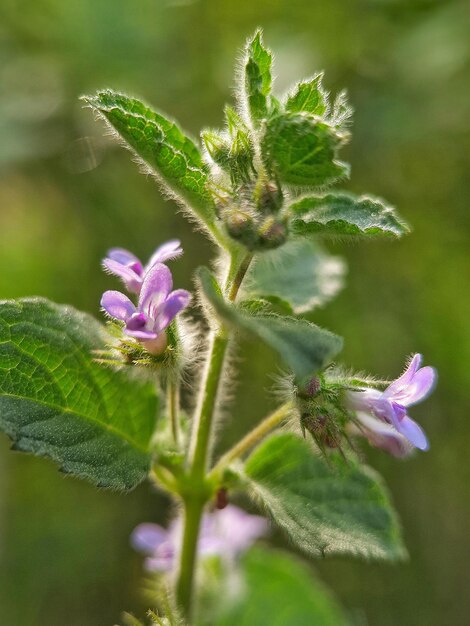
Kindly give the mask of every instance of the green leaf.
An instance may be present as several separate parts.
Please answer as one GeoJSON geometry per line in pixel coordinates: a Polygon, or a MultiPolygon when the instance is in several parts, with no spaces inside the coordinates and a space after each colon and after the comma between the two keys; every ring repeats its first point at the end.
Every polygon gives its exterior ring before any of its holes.
{"type": "Polygon", "coordinates": [[[250,313],[225,301],[214,277],[206,267],[200,267],[197,272],[203,293],[217,314],[225,323],[260,339],[267,345],[277,351],[286,364],[293,372],[299,384],[305,381],[319,370],[324,368],[342,348],[342,339],[330,332],[325,330],[306,320],[293,317],[278,315],[274,313],[250,313]]]}
{"type": "Polygon", "coordinates": [[[288,626],[345,626],[347,622],[346,618],[330,593],[300,560],[281,552],[257,548],[253,548],[242,559],[242,572],[245,584],[241,596],[236,595],[231,603],[229,595],[225,603],[227,607],[225,614],[215,621],[215,626],[288,626]]]}
{"type": "Polygon", "coordinates": [[[265,296],[264,298],[250,299],[251,298],[240,300],[239,307],[251,314],[268,313],[276,313],[284,315],[292,316],[294,312],[290,304],[286,301],[274,296],[265,296]]]}
{"type": "Polygon", "coordinates": [[[343,136],[332,126],[328,123],[304,113],[287,113],[270,118],[268,122],[266,131],[262,144],[262,153],[266,165],[282,182],[296,186],[313,187],[325,186],[349,175],[349,166],[337,159],[337,152],[343,141],[343,136]]]}
{"type": "Polygon", "coordinates": [[[327,95],[322,86],[323,73],[321,73],[308,80],[302,81],[298,83],[291,94],[289,94],[286,103],[286,110],[293,113],[304,112],[318,116],[322,116],[326,114],[328,110],[328,102],[327,95]]]}
{"type": "Polygon", "coordinates": [[[366,196],[357,197],[351,194],[340,193],[321,196],[306,197],[295,203],[290,208],[294,216],[291,225],[292,231],[299,235],[304,235],[316,234],[328,236],[383,236],[398,238],[409,232],[408,226],[399,218],[394,209],[386,205],[382,200],[366,196]]]}
{"type": "Polygon", "coordinates": [[[198,148],[192,140],[184,134],[175,123],[148,107],[138,100],[110,90],[98,91],[96,95],[82,97],[86,102],[115,129],[128,147],[152,170],[167,189],[187,204],[206,225],[213,224],[215,217],[214,202],[208,188],[208,176],[198,148]]]}
{"type": "Polygon", "coordinates": [[[271,73],[272,59],[272,55],[270,51],[264,47],[262,39],[262,34],[259,29],[252,39],[247,42],[245,52],[244,71],[243,76],[244,84],[242,88],[244,101],[252,124],[255,128],[259,127],[261,121],[267,117],[269,108],[269,103],[268,99],[271,91],[272,78],[271,73]]]}
{"type": "Polygon", "coordinates": [[[285,245],[275,250],[264,253],[257,258],[247,277],[241,295],[251,298],[255,297],[268,298],[276,297],[288,303],[296,314],[307,312],[325,304],[335,296],[342,287],[345,268],[344,264],[340,258],[331,256],[323,252],[314,242],[303,239],[289,240],[285,245]]]}
{"type": "Polygon", "coordinates": [[[351,460],[346,461],[339,455],[330,456],[327,463],[322,456],[317,456],[309,444],[292,433],[284,433],[271,436],[254,451],[246,463],[245,472],[255,496],[272,516],[274,520],[288,535],[295,544],[307,553],[313,555],[348,554],[371,559],[399,559],[407,555],[400,534],[400,527],[381,478],[372,470],[351,460]]]}
{"type": "Polygon", "coordinates": [[[41,299],[26,299],[0,302],[0,428],[13,440],[15,449],[51,458],[59,464],[62,471],[88,479],[96,485],[113,489],[132,489],[146,477],[150,462],[149,445],[154,426],[157,403],[153,385],[129,378],[125,372],[112,370],[95,362],[93,351],[104,347],[107,337],[101,325],[91,317],[68,306],[60,306],[41,299]]]}

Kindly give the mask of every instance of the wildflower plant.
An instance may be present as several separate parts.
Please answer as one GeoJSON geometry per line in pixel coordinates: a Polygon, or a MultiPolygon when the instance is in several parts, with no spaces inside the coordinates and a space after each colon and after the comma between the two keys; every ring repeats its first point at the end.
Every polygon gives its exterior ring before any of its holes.
{"type": "MultiPolygon", "coordinates": [[[[169,265],[183,253],[179,240],[161,242],[146,266],[132,253],[119,247],[109,250],[102,267],[121,281],[123,291],[105,291],[100,304],[109,319],[106,325],[69,306],[56,305],[38,297],[0,303],[0,426],[12,440],[15,449],[54,459],[62,471],[88,480],[101,488],[129,491],[147,478],[174,501],[167,530],[148,521],[133,531],[132,545],[147,556],[146,569],[153,574],[148,623],[214,625],[277,623],[287,626],[348,624],[347,615],[309,570],[293,556],[268,548],[270,533],[279,528],[293,546],[311,558],[339,555],[394,561],[406,557],[399,522],[381,478],[363,462],[361,439],[400,457],[429,447],[424,431],[406,414],[409,406],[426,398],[437,378],[432,367],[421,367],[421,355],[413,356],[404,374],[393,382],[377,381],[346,372],[337,362],[343,339],[303,317],[333,298],[343,283],[343,262],[329,255],[325,247],[329,239],[399,239],[410,230],[393,208],[380,199],[367,195],[358,197],[340,189],[350,174],[339,153],[350,137],[349,123],[352,112],[344,92],[332,99],[325,90],[321,73],[299,83],[281,99],[272,93],[272,56],[258,31],[247,42],[237,76],[236,107],[226,106],[224,128],[203,130],[200,146],[169,118],[136,99],[107,89],[83,98],[159,184],[215,246],[215,271],[206,267],[196,268],[194,293],[174,287],[169,265]],[[218,412],[227,382],[226,357],[243,336],[272,348],[283,371],[281,404],[217,459],[213,452],[215,435],[232,416],[218,412]],[[196,322],[190,318],[193,307],[200,307],[205,318],[194,338],[196,322]],[[182,407],[180,390],[189,378],[188,402],[182,407]],[[248,514],[233,504],[239,497],[253,511],[248,514]]],[[[128,623],[141,623],[127,615],[128,623]]]]}

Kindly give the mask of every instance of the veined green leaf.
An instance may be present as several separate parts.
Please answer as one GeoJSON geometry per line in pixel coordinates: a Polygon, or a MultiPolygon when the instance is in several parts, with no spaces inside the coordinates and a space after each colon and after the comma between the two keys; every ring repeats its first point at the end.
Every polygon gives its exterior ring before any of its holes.
{"type": "Polygon", "coordinates": [[[292,92],[288,96],[286,103],[286,110],[293,113],[304,112],[318,116],[322,116],[326,114],[328,110],[328,100],[327,95],[322,86],[323,73],[316,75],[312,78],[298,83],[292,92]]]}
{"type": "Polygon", "coordinates": [[[244,582],[240,596],[236,596],[231,603],[229,597],[225,603],[225,609],[219,619],[215,620],[215,626],[260,626],[264,624],[271,626],[344,626],[348,623],[340,608],[326,588],[299,559],[285,553],[253,547],[243,558],[241,565],[244,582]]]}
{"type": "Polygon", "coordinates": [[[342,287],[345,270],[344,264],[340,258],[331,256],[322,251],[316,243],[303,239],[298,239],[289,241],[280,248],[266,252],[259,256],[247,276],[242,291],[242,296],[249,298],[257,297],[264,298],[276,297],[290,304],[295,313],[305,313],[325,304],[335,296],[342,287]]]}
{"type": "Polygon", "coordinates": [[[316,454],[306,441],[291,433],[282,433],[271,436],[254,451],[247,461],[245,471],[255,497],[269,512],[278,526],[282,528],[296,545],[310,555],[348,554],[373,559],[399,559],[407,555],[401,539],[399,524],[382,481],[374,471],[351,460],[347,461],[338,455],[329,457],[328,462],[316,454]]]}
{"type": "Polygon", "coordinates": [[[126,372],[114,370],[95,363],[93,350],[104,348],[107,338],[102,326],[90,316],[67,306],[60,306],[43,299],[25,299],[17,301],[4,301],[0,303],[0,428],[13,440],[15,449],[51,458],[59,464],[62,471],[87,479],[99,486],[114,489],[131,489],[145,478],[150,464],[149,445],[155,422],[157,402],[153,385],[129,378],[126,372]]]}
{"type": "Polygon", "coordinates": [[[137,100],[110,90],[103,90],[92,96],[82,98],[113,127],[131,150],[154,172],[168,190],[185,202],[206,225],[213,224],[215,217],[214,202],[208,188],[208,176],[198,148],[193,141],[182,132],[176,124],[137,100]]]}
{"type": "Polygon", "coordinates": [[[325,330],[306,320],[293,317],[278,315],[274,313],[250,313],[226,302],[222,296],[218,285],[214,277],[206,267],[200,267],[197,272],[203,293],[212,307],[223,322],[256,337],[279,353],[281,357],[294,374],[299,384],[305,381],[319,370],[326,366],[342,348],[342,339],[330,332],[325,330]]]}
{"type": "Polygon", "coordinates": [[[311,187],[319,187],[331,184],[336,181],[349,175],[349,166],[337,159],[337,153],[343,141],[342,135],[332,126],[328,123],[304,113],[287,113],[271,117],[268,122],[265,135],[262,142],[262,153],[266,165],[282,182],[296,186],[311,187]]]}
{"type": "Polygon", "coordinates": [[[272,78],[271,74],[272,58],[271,52],[263,46],[261,30],[258,30],[252,39],[247,42],[243,78],[244,83],[242,86],[243,96],[249,116],[254,127],[258,128],[262,119],[267,118],[269,107],[269,97],[271,90],[272,78]]]}
{"type": "Polygon", "coordinates": [[[332,193],[327,195],[306,197],[293,204],[290,208],[294,217],[291,224],[292,231],[299,235],[305,235],[314,234],[336,236],[385,236],[398,238],[409,232],[408,226],[399,218],[394,210],[379,199],[366,196],[357,197],[351,194],[343,193],[332,193]]]}

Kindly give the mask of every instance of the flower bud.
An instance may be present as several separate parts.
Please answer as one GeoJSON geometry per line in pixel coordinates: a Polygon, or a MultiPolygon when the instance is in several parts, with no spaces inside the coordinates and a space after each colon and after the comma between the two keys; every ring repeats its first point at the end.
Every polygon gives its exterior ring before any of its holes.
{"type": "Polygon", "coordinates": [[[259,239],[258,249],[273,249],[279,247],[286,241],[288,232],[286,224],[283,222],[278,220],[273,216],[269,216],[264,221],[258,231],[259,239]]]}
{"type": "Polygon", "coordinates": [[[316,376],[311,378],[309,382],[301,389],[298,390],[297,393],[300,397],[305,398],[313,398],[320,392],[321,388],[321,383],[320,378],[316,376]]]}
{"type": "Polygon", "coordinates": [[[225,222],[227,230],[230,236],[250,249],[254,249],[257,239],[256,227],[252,217],[248,213],[237,210],[226,212],[225,217],[225,222]]]}
{"type": "Polygon", "coordinates": [[[258,201],[258,207],[261,212],[267,214],[277,213],[282,206],[283,200],[282,190],[277,185],[271,181],[268,181],[262,188],[258,201]]]}
{"type": "Polygon", "coordinates": [[[301,422],[302,428],[308,431],[313,437],[320,447],[335,448],[340,447],[340,432],[334,420],[331,416],[321,413],[311,414],[313,413],[303,413],[301,417],[301,422]]]}

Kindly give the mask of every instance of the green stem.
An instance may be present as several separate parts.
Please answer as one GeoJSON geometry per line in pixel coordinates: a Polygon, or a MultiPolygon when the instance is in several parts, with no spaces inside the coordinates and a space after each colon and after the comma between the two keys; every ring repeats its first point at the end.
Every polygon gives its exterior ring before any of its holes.
{"type": "Polygon", "coordinates": [[[228,296],[229,301],[233,302],[236,299],[239,289],[248,269],[254,255],[248,252],[243,259],[236,273],[230,288],[228,296]]]}
{"type": "Polygon", "coordinates": [[[178,448],[180,441],[179,406],[179,387],[178,382],[174,380],[170,380],[168,383],[167,395],[168,407],[170,418],[172,432],[174,441],[178,448]]]}
{"type": "MultiPolygon", "coordinates": [[[[214,414],[229,338],[225,329],[221,327],[211,333],[210,346],[202,388],[192,433],[192,438],[189,450],[189,480],[188,491],[183,496],[185,516],[179,574],[177,582],[177,600],[183,611],[186,618],[190,618],[191,612],[198,536],[204,507],[212,492],[206,476],[209,452],[212,435],[214,414]]],[[[229,300],[233,302],[236,298],[240,287],[252,259],[253,254],[247,253],[240,262],[239,254],[233,254],[224,289],[229,300]]]]}
{"type": "Polygon", "coordinates": [[[193,583],[196,560],[196,550],[204,505],[204,500],[187,498],[184,502],[184,530],[176,592],[177,596],[177,601],[187,619],[190,619],[192,601],[193,583]]]}
{"type": "Polygon", "coordinates": [[[190,452],[190,461],[191,473],[193,477],[201,478],[205,475],[209,448],[209,441],[211,433],[212,419],[217,398],[219,383],[223,369],[225,356],[228,343],[228,337],[224,331],[219,331],[212,335],[211,340],[212,344],[210,350],[208,361],[208,366],[203,393],[200,400],[200,407],[197,413],[197,421],[195,425],[195,432],[196,436],[195,440],[194,447],[190,452]]]}
{"type": "Polygon", "coordinates": [[[240,457],[262,439],[262,438],[286,419],[293,408],[294,404],[290,401],[283,405],[263,420],[241,440],[221,457],[208,476],[209,480],[215,479],[230,463],[240,457]]]}

